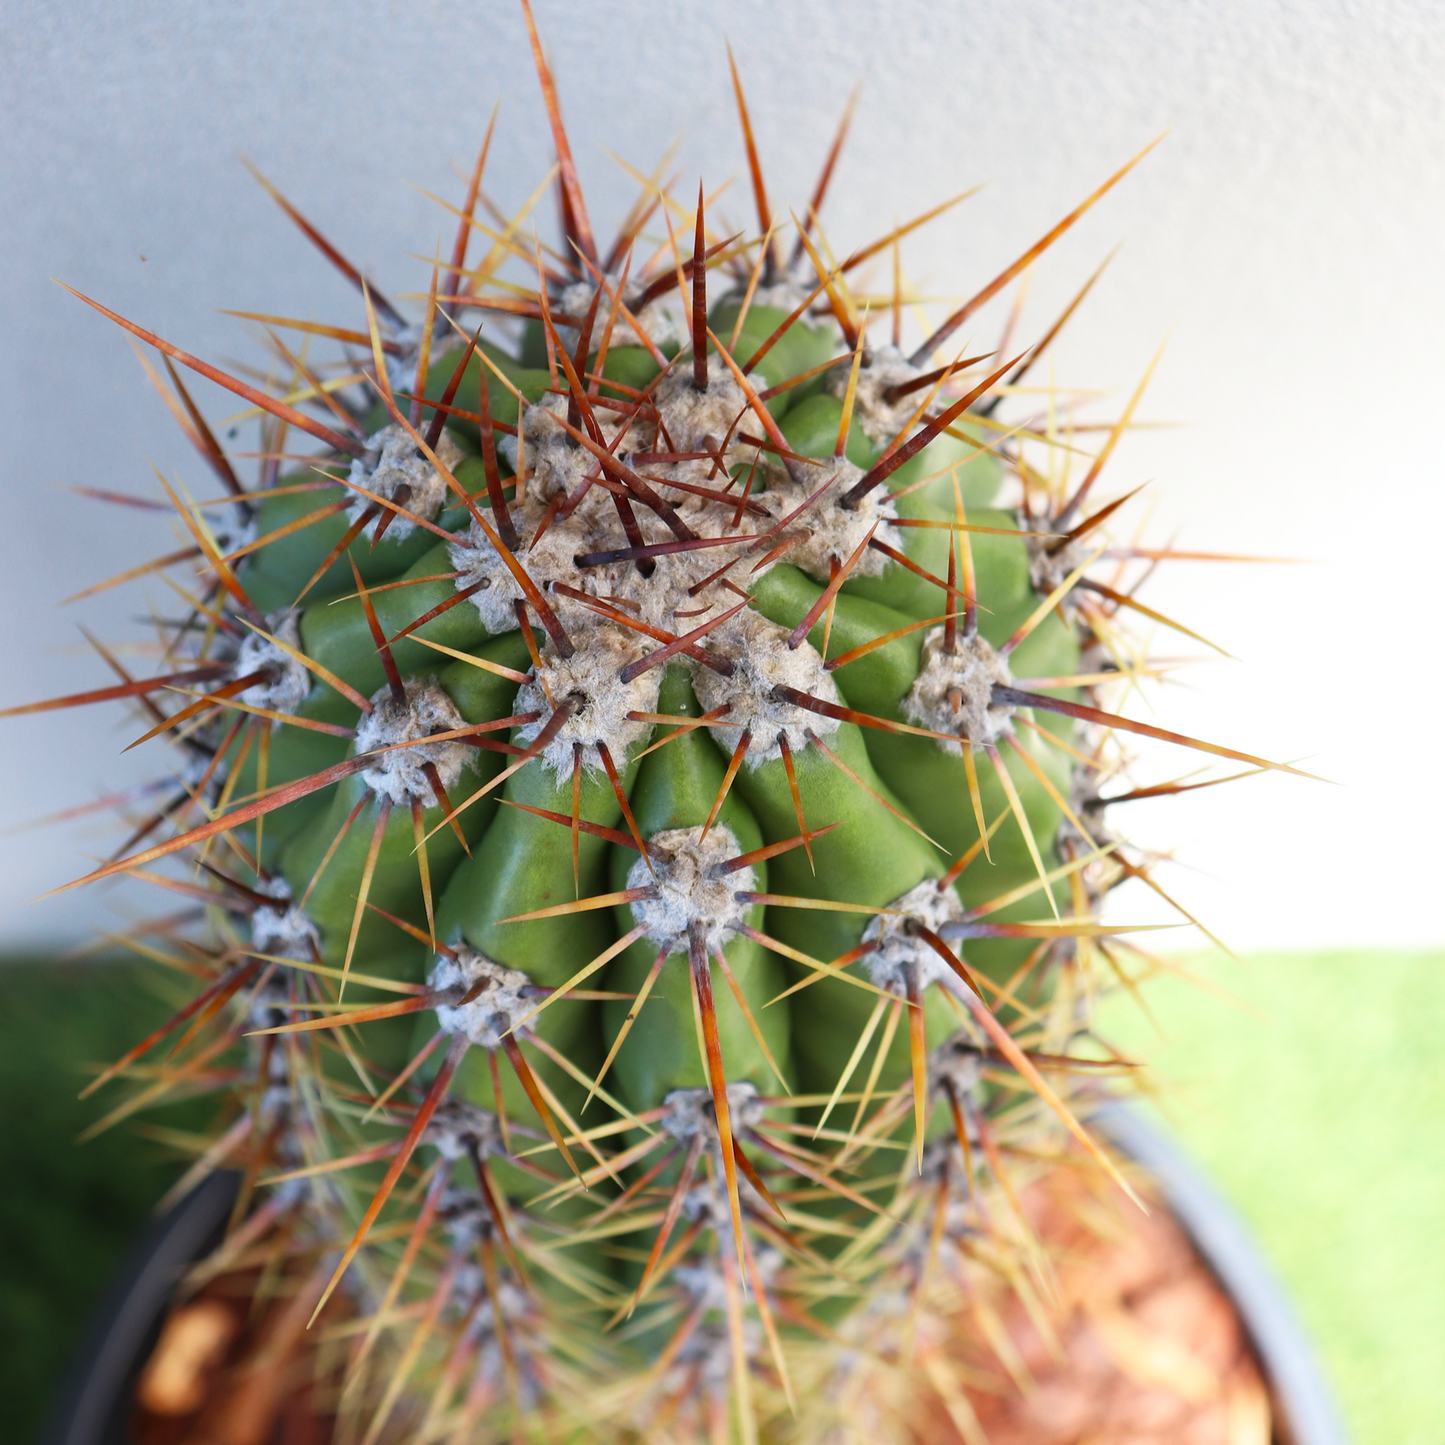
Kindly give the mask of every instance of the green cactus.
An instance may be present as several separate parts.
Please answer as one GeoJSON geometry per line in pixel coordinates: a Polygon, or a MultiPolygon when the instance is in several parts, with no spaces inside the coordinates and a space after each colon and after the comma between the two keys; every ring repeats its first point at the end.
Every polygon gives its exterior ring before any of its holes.
{"type": "MultiPolygon", "coordinates": [[[[1022,1248],[997,1222],[1001,1142],[1026,1177],[1041,1139],[1115,1169],[1078,1122],[1068,1073],[1042,1077],[1034,1059],[1086,1050],[1093,975],[1138,961],[1121,928],[1098,923],[1103,896],[1150,865],[1104,825],[1102,791],[1130,731],[1273,767],[1103,711],[1098,693],[1142,657],[1123,629],[1134,598],[1090,573],[1116,505],[1084,506],[1131,407],[1080,482],[1058,440],[995,415],[1059,328],[1018,357],[948,355],[948,337],[1133,166],[1132,161],[914,350],[878,339],[852,294],[860,262],[897,246],[908,225],[830,269],[805,229],[789,256],[769,213],[739,84],[761,234],[718,240],[706,213],[650,187],[605,258],[597,248],[540,48],[536,52],[558,153],[563,245],[535,255],[530,291],[498,273],[526,249],[504,239],[477,264],[470,247],[484,146],[449,266],[433,269],[424,319],[413,325],[360,275],[365,326],[321,331],[366,350],[363,378],[331,390],[291,342],[267,335],[305,401],[284,404],[107,312],[164,356],[174,410],[235,499],[228,507],[180,511],[195,541],[191,612],[161,677],[38,706],[135,697],[185,757],[185,790],[91,880],[182,863],[161,881],[206,903],[210,942],[168,940],[208,982],[171,1028],[193,1030],[161,1085],[220,1090],[222,1133],[197,1166],[246,1171],[245,1248],[353,1348],[320,1355],[318,1405],[345,1439],[816,1439],[908,1417],[889,1379],[909,1365],[918,1309],[949,1317],[943,1282],[1022,1248]],[[171,362],[200,371],[263,409],[263,455],[289,451],[299,430],[322,444],[316,463],[243,488],[171,362]],[[676,241],[644,276],[635,242],[659,209],[676,241]]],[[[103,1076],[134,1078],[134,1105],[161,1092],[140,1051],[103,1076]]]]}

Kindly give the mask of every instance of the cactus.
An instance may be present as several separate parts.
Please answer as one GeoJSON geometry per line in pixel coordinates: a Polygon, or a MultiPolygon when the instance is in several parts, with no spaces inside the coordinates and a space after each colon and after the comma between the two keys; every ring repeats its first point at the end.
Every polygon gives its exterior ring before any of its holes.
{"type": "Polygon", "coordinates": [[[530,31],[557,151],[561,244],[532,247],[524,213],[493,227],[476,219],[488,143],[473,172],[450,261],[433,265],[420,323],[410,321],[274,190],[279,203],[362,293],[356,328],[257,316],[288,399],[226,374],[90,300],[162,359],[142,362],[227,496],[199,506],[162,478],[189,544],[140,572],[193,565],[161,673],[31,708],[130,698],[177,751],[179,786],[85,882],[126,874],[202,904],[207,933],[167,922],[154,944],[203,982],[193,1001],[90,1086],[133,1084],[115,1119],[172,1092],[215,1091],[219,1123],[188,1176],[235,1167],[245,1180],[232,1231],[206,1273],[247,1265],[291,1304],[289,1348],[313,1339],[316,1402],[345,1439],[900,1439],[917,1389],[966,1410],[944,1357],[918,1341],[975,1328],[960,1300],[981,1271],[1024,1282],[1033,1257],[1010,1212],[1020,1182],[1050,1166],[1124,1180],[1080,1120],[1082,1070],[1111,1062],[1089,1030],[1088,1000],[1105,975],[1130,980],[1150,956],[1098,910],[1111,888],[1154,871],[1105,821],[1106,807],[1200,783],[1120,790],[1131,733],[1262,768],[1278,765],[1108,712],[1103,694],[1151,671],[1129,615],[1176,627],[1095,568],[1163,555],[1105,541],[1121,499],[1091,509],[1095,484],[1143,391],[1143,383],[1079,480],[1058,431],[998,417],[1091,285],[1019,355],[949,352],[956,332],[1137,163],[1137,156],[914,349],[901,350],[901,227],[835,263],[817,220],[848,118],[792,238],[770,212],[741,84],[732,71],[759,219],[756,236],[722,235],[701,189],[694,208],[649,182],[607,253],[597,246],[536,29],[530,31]],[[263,414],[259,486],[247,489],[188,393],[177,363],[239,394],[263,414]],[[855,288],[871,259],[893,262],[891,304],[871,319],[855,288]],[[322,447],[311,464],[282,470],[301,433],[322,447]],[[340,368],[309,359],[328,337],[350,349],[340,368]]]}

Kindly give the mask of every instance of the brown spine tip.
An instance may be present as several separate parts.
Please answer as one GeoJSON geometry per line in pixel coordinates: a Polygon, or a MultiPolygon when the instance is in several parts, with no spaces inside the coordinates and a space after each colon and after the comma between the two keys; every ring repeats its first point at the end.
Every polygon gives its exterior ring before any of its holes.
{"type": "MultiPolygon", "coordinates": [[[[818,181],[802,222],[801,231],[809,231],[823,204],[833,172],[851,123],[861,87],[861,81],[851,92],[838,128],[827,155],[818,181]]],[[[795,265],[801,260],[804,250],[801,232],[791,255],[790,265],[795,265]]]]}
{"type": "MultiPolygon", "coordinates": [[[[624,309],[635,318],[647,305],[679,284],[679,267],[667,267],[657,276],[646,284],[629,308],[624,309]]],[[[698,253],[704,262],[710,261],[742,237],[740,232],[714,243],[698,253]]],[[[680,272],[684,279],[691,276],[698,262],[696,255],[681,263],[680,272]]]]}
{"type": "Polygon", "coordinates": [[[1061,236],[1155,147],[1163,138],[1162,133],[1115,173],[1009,266],[947,318],[917,350],[911,359],[918,366],[961,325],[1029,265],[1061,236]]]}
{"type": "MultiPolygon", "coordinates": [[[[520,541],[506,504],[496,453],[493,419],[491,412],[488,377],[484,374],[479,377],[479,427],[488,495],[499,535],[507,547],[514,552],[519,549],[520,541]]],[[[519,409],[519,428],[524,423],[519,409]]]]}
{"type": "Polygon", "coordinates": [[[339,434],[296,409],[260,390],[234,378],[130,321],[64,283],[58,282],[64,289],[141,340],[194,371],[264,410],[281,423],[297,427],[336,450],[354,456],[364,455],[365,447],[358,440],[339,434]]]}
{"type": "MultiPolygon", "coordinates": [[[[464,351],[449,380],[441,398],[443,406],[451,406],[471,358],[480,340],[480,333],[485,323],[479,322],[477,329],[464,351]]],[[[427,447],[434,449],[439,439],[445,420],[446,413],[438,408],[434,414],[425,437],[427,447]]]]}
{"type": "MultiPolygon", "coordinates": [[[[957,653],[957,570],[956,547],[952,534],[950,534],[946,596],[946,617],[944,631],[943,651],[950,656],[957,653]]],[[[959,704],[953,703],[954,711],[957,712],[959,704]]]]}
{"type": "Polygon", "coordinates": [[[691,322],[693,353],[693,387],[699,391],[706,391],[708,383],[707,352],[706,248],[704,224],[704,189],[700,179],[696,215],[692,275],[691,322]]]}
{"type": "Polygon", "coordinates": [[[368,291],[373,302],[396,326],[405,326],[405,319],[389,301],[313,226],[301,214],[269,180],[247,160],[242,156],[242,163],[297,226],[343,276],[361,291],[368,291]]]}
{"type": "Polygon", "coordinates": [[[529,1],[521,0],[523,12],[559,164],[559,177],[570,215],[573,238],[582,254],[594,264],[597,260],[597,252],[581,191],[571,150],[562,120],[553,78],[544,56],[529,1]]]}
{"type": "MultiPolygon", "coordinates": [[[[374,549],[383,538],[387,530],[398,513],[389,509],[378,509],[374,504],[366,510],[370,513],[381,512],[369,551],[374,549]]],[[[409,484],[403,483],[398,486],[391,499],[397,508],[405,508],[410,499],[411,491],[409,484]]]]}
{"type": "Polygon", "coordinates": [[[398,704],[406,705],[406,693],[388,641],[382,629],[369,593],[362,580],[355,559],[348,554],[358,595],[361,602],[367,623],[381,661],[393,698],[398,704]]]}
{"type": "Polygon", "coordinates": [[[470,182],[453,249],[449,271],[443,286],[444,295],[453,298],[457,297],[465,263],[473,217],[494,128],[497,111],[494,107],[470,182]]]}
{"type": "Polygon", "coordinates": [[[769,241],[772,225],[762,172],[747,106],[733,54],[729,43],[727,49],[731,77],[742,130],[757,213],[759,232],[768,251],[764,272],[765,284],[772,279],[775,269],[769,241]]]}
{"type": "MultiPolygon", "coordinates": [[[[579,379],[587,373],[587,364],[599,301],[603,293],[601,287],[597,286],[584,316],[573,356],[573,368],[579,379]]],[[[576,396],[569,392],[568,420],[574,426],[580,425],[580,413],[576,396]]]]}
{"type": "Polygon", "coordinates": [[[210,428],[182,382],[169,357],[163,354],[162,359],[172,382],[195,429],[201,453],[231,494],[241,497],[245,495],[245,491],[210,428]]]}

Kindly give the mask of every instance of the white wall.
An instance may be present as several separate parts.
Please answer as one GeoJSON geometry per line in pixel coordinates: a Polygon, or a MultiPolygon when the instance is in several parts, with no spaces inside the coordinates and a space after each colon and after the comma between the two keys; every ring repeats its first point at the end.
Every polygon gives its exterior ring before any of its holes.
{"type": "MultiPolygon", "coordinates": [[[[596,225],[604,232],[632,195],[608,148],[649,167],[681,129],[683,187],[739,173],[728,207],[750,220],[723,50],[724,14],[755,113],[775,203],[802,205],[850,85],[865,82],[857,123],[824,220],[843,249],[967,184],[990,179],[989,189],[905,248],[909,271],[938,295],[971,291],[1164,126],[1168,141],[1040,267],[1026,315],[1039,328],[1117,239],[1128,243],[1057,352],[1059,380],[1111,388],[1117,406],[1171,326],[1172,339],[1142,414],[1189,425],[1129,437],[1106,475],[1115,487],[1156,478],[1158,536],[1184,525],[1183,544],[1313,557],[1291,569],[1177,567],[1149,592],[1245,660],[1211,665],[1161,698],[1159,721],[1274,757],[1306,758],[1341,786],[1267,778],[1176,804],[1140,804],[1135,827],[1179,844],[1174,886],[1236,946],[1438,940],[1440,675],[1439,445],[1433,434],[1442,387],[1445,12],[1420,0],[1089,4],[1071,0],[952,4],[537,2],[596,225]]],[[[104,683],[103,665],[83,653],[77,621],[109,637],[142,635],[128,620],[167,595],[156,583],[58,611],[57,598],[169,545],[153,518],[68,497],[64,483],[146,491],[149,460],[210,488],[115,329],[49,283],[53,274],[209,359],[256,353],[219,305],[354,322],[356,303],[244,173],[234,155],[244,150],[344,249],[395,292],[424,284],[418,261],[451,226],[407,182],[456,197],[494,99],[502,106],[488,189],[516,206],[551,158],[520,16],[509,0],[295,3],[7,3],[0,12],[1,367],[11,418],[5,444],[0,705],[104,683]]],[[[116,757],[129,732],[118,708],[4,722],[0,817],[19,823],[150,773],[164,755],[116,757]]],[[[0,837],[0,944],[72,939],[152,901],[115,891],[29,904],[115,842],[103,828],[69,826],[0,837]]],[[[213,418],[235,409],[218,391],[200,390],[213,418]]],[[[1131,917],[1157,916],[1143,899],[1119,902],[1131,917]]]]}

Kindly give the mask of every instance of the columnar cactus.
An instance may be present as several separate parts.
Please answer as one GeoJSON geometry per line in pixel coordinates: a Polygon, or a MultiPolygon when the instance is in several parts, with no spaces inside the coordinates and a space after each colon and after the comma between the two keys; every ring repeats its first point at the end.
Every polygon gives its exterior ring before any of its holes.
{"type": "Polygon", "coordinates": [[[1086,1002],[1096,984],[1147,957],[1098,911],[1114,885],[1153,870],[1104,820],[1132,732],[1267,768],[1272,764],[1106,712],[1102,695],[1150,670],[1125,626],[1131,613],[1159,621],[1118,574],[1151,553],[1113,543],[1093,490],[1138,394],[1078,479],[1079,446],[1031,420],[1022,381],[1076,305],[1026,351],[966,356],[948,346],[962,325],[1131,168],[1131,163],[906,355],[897,251],[911,224],[834,262],[816,221],[839,144],[792,242],[771,213],[735,71],[759,233],[721,236],[711,210],[650,183],[605,255],[596,242],[542,52],[532,36],[559,161],[560,245],[533,248],[523,219],[479,221],[484,145],[449,262],[433,269],[419,324],[408,319],[284,201],[280,203],[363,294],[355,329],[259,316],[286,399],[223,373],[90,301],[163,357],[155,381],[228,495],[196,508],[162,482],[187,532],[193,578],[160,675],[37,706],[132,698],[181,757],[177,789],[89,879],[131,875],[203,904],[208,941],[172,921],[160,939],[204,985],[187,1009],[102,1076],[136,1081],[118,1116],[172,1089],[220,1091],[220,1130],[196,1165],[245,1171],[244,1202],[218,1262],[264,1261],[264,1288],[289,1290],[323,1342],[317,1399],[346,1439],[902,1439],[916,1386],[958,1406],[938,1330],[977,1270],[1018,1271],[1030,1248],[1009,1221],[1010,1190],[1052,1158],[1119,1177],[1080,1121],[1069,1057],[1094,1059],[1086,1002]],[[173,362],[244,396],[263,414],[260,485],[243,487],[173,362]],[[894,260],[892,303],[869,314],[854,289],[870,259],[894,260]],[[332,338],[347,350],[341,368],[310,360],[307,345],[332,338]],[[284,470],[300,434],[321,444],[314,461],[284,470]],[[156,1045],[174,1033],[184,1047],[159,1066],[156,1045]]]}

